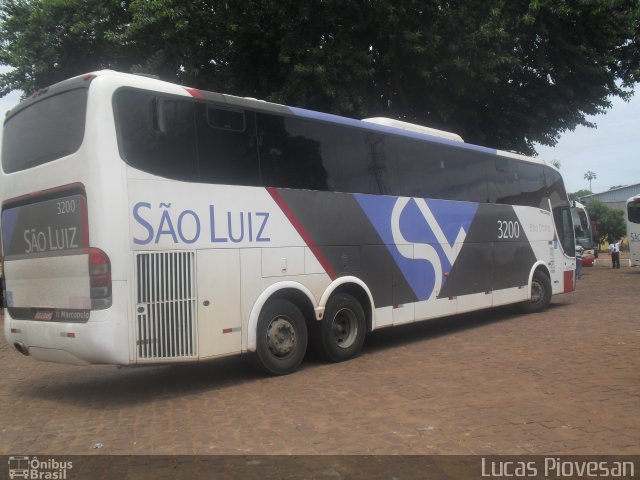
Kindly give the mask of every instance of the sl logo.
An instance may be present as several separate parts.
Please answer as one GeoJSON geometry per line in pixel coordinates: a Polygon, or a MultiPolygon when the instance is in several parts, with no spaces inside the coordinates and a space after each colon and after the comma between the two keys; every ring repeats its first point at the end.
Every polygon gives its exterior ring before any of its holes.
{"type": "Polygon", "coordinates": [[[449,271],[458,257],[459,247],[465,240],[478,208],[478,203],[417,198],[356,194],[355,197],[391,255],[396,265],[418,300],[422,301],[430,299],[439,293],[445,280],[443,273],[449,271]]]}
{"type": "MultiPolygon", "coordinates": [[[[402,249],[398,249],[398,253],[409,260],[425,260],[430,263],[434,270],[435,281],[426,298],[422,298],[426,292],[418,296],[423,300],[432,298],[437,283],[441,287],[444,279],[443,272],[443,261],[447,261],[444,266],[448,268],[453,265],[458,255],[457,244],[462,244],[466,237],[467,233],[461,225],[455,239],[450,243],[433,213],[424,199],[400,197],[396,201],[391,214],[391,233],[395,245],[409,244],[413,246],[413,256],[406,255],[402,249]],[[406,239],[401,229],[400,219],[407,206],[412,200],[415,204],[434,236],[440,251],[436,250],[435,244],[412,242],[406,239]]],[[[420,221],[413,216],[412,222],[420,221]]]]}

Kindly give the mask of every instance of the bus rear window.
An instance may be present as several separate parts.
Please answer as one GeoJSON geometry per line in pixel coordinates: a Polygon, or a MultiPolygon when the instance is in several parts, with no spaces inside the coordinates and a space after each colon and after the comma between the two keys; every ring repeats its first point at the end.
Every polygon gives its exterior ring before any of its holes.
{"type": "Polygon", "coordinates": [[[48,97],[34,103],[7,119],[4,125],[2,152],[2,166],[5,173],[12,173],[40,165],[71,154],[78,150],[83,140],[84,135],[87,95],[87,88],[71,90],[48,97]]]}
{"type": "Polygon", "coordinates": [[[639,199],[629,203],[628,206],[628,219],[630,223],[640,224],[640,203],[639,199]]]}

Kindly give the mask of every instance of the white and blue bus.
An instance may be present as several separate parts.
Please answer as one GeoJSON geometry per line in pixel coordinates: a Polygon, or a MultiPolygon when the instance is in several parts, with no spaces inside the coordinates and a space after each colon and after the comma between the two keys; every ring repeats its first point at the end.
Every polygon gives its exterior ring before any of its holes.
{"type": "Polygon", "coordinates": [[[138,364],[195,361],[250,351],[267,373],[284,374],[297,369],[309,345],[327,361],[344,361],[358,354],[367,331],[518,302],[526,311],[536,312],[548,306],[552,295],[574,291],[575,241],[569,201],[559,171],[542,161],[465,143],[458,136],[388,119],[358,120],[184,87],[141,76],[101,71],[60,82],[32,96],[7,113],[4,125],[1,183],[6,306],[4,321],[6,339],[20,352],[40,360],[84,364],[138,364]]]}
{"type": "Polygon", "coordinates": [[[626,201],[626,209],[627,231],[629,246],[630,257],[629,258],[629,266],[640,266],[640,195],[637,195],[630,198],[626,201]]]}

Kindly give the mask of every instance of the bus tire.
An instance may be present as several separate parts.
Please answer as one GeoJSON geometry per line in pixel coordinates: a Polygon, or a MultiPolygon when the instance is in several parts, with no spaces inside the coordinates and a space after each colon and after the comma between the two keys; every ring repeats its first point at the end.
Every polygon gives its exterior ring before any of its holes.
{"type": "Polygon", "coordinates": [[[548,275],[541,270],[536,270],[533,276],[531,290],[531,299],[528,301],[521,304],[522,311],[526,313],[535,313],[540,312],[547,308],[551,301],[552,291],[551,281],[548,275]]]}
{"type": "Polygon", "coordinates": [[[274,375],[284,375],[294,372],[300,365],[306,353],[308,337],[306,323],[300,309],[293,303],[287,300],[277,298],[267,302],[260,313],[257,324],[255,362],[266,373],[274,375]]]}
{"type": "Polygon", "coordinates": [[[364,342],[366,331],[366,325],[365,314],[361,304],[356,298],[349,294],[339,293],[330,298],[326,305],[323,320],[315,323],[315,327],[312,337],[314,351],[323,359],[332,362],[340,362],[355,357],[360,351],[364,342]]]}

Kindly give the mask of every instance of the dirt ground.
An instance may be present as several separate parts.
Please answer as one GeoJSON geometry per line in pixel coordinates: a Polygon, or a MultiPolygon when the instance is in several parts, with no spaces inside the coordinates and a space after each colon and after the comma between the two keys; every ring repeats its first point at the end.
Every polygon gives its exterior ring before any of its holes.
{"type": "Polygon", "coordinates": [[[0,455],[164,454],[203,455],[320,454],[539,454],[640,454],[640,337],[638,301],[640,290],[640,268],[629,268],[624,260],[621,270],[609,269],[608,254],[602,254],[595,268],[586,268],[575,293],[555,296],[550,309],[540,314],[523,315],[511,306],[372,333],[358,358],[339,364],[324,364],[310,357],[296,374],[283,377],[265,377],[254,372],[242,356],[191,365],[136,368],[105,366],[78,367],[37,362],[16,352],[11,346],[0,340],[0,359],[3,367],[0,379],[0,455]]]}

